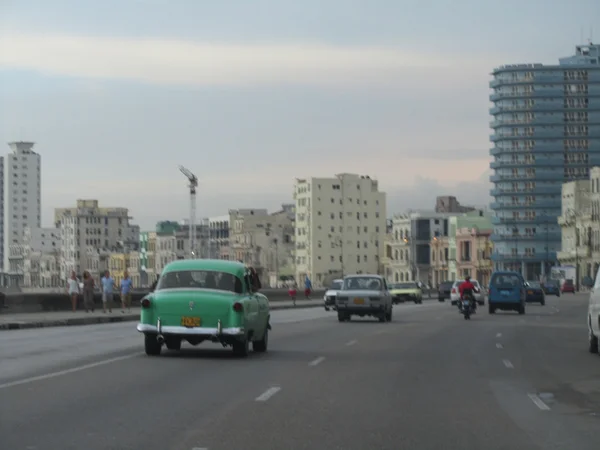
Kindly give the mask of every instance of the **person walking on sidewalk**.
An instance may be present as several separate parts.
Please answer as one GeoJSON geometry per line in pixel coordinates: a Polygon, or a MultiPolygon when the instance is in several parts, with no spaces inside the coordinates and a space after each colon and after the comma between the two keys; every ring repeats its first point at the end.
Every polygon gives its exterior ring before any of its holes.
{"type": "Polygon", "coordinates": [[[304,290],[305,298],[309,300],[310,300],[310,296],[312,291],[312,283],[308,275],[306,275],[305,278],[305,292],[304,290]]]}
{"type": "Polygon", "coordinates": [[[132,281],[127,271],[125,271],[123,280],[121,281],[120,286],[121,301],[122,313],[125,313],[125,307],[127,307],[129,312],[131,312],[131,299],[132,281]]]}
{"type": "Polygon", "coordinates": [[[72,303],[72,311],[76,313],[78,298],[79,298],[80,290],[79,281],[76,275],[75,271],[72,271],[69,279],[67,283],[67,291],[72,303]]]}
{"type": "Polygon", "coordinates": [[[88,271],[84,271],[83,276],[83,293],[84,303],[86,314],[90,309],[93,313],[95,309],[94,302],[94,294],[95,282],[93,278],[88,271]]]}
{"type": "Polygon", "coordinates": [[[115,285],[114,279],[110,276],[110,272],[107,270],[103,278],[101,279],[102,291],[103,312],[106,313],[107,306],[110,314],[112,311],[113,289],[115,285]]]}

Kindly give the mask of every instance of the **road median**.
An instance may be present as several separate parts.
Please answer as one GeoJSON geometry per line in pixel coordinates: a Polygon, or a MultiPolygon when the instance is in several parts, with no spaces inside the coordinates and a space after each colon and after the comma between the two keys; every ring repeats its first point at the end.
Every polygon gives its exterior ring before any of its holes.
{"type": "MultiPolygon", "coordinates": [[[[3,331],[25,329],[54,327],[77,326],[109,323],[130,322],[139,321],[140,315],[139,308],[133,308],[131,313],[122,313],[119,309],[115,309],[112,313],[105,313],[97,311],[92,313],[59,311],[55,312],[35,313],[6,314],[0,315],[0,330],[3,331]]],[[[270,305],[270,310],[300,309],[322,307],[322,301],[318,300],[298,300],[295,307],[291,301],[278,301],[270,305]]]]}

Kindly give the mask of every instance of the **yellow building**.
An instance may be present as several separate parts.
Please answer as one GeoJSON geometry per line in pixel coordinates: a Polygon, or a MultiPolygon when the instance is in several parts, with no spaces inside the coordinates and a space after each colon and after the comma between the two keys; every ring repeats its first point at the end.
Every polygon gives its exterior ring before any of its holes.
{"type": "Polygon", "coordinates": [[[130,264],[130,258],[128,253],[111,253],[109,259],[109,270],[113,279],[114,279],[116,285],[119,286],[124,277],[124,274],[130,264]]]}

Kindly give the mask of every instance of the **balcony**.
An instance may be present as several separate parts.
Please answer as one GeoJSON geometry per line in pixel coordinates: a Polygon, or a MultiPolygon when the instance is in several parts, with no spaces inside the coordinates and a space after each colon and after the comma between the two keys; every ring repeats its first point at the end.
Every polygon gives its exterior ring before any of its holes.
{"type": "Polygon", "coordinates": [[[541,209],[552,208],[561,209],[561,202],[559,198],[554,200],[550,199],[539,199],[534,202],[528,203],[523,202],[518,204],[515,204],[511,202],[494,202],[490,203],[490,208],[493,210],[499,210],[522,209],[541,209]]]}
{"type": "Polygon", "coordinates": [[[515,235],[511,234],[494,234],[489,238],[493,242],[556,242],[561,240],[561,233],[555,232],[550,232],[546,233],[542,230],[539,230],[539,232],[533,235],[519,234],[515,235]]]}
{"type": "Polygon", "coordinates": [[[506,217],[502,217],[492,216],[491,221],[492,225],[515,225],[520,224],[524,226],[536,224],[542,224],[553,223],[553,220],[549,219],[553,216],[537,216],[533,218],[519,217],[520,218],[506,217]]]}
{"type": "Polygon", "coordinates": [[[535,262],[539,262],[552,261],[556,259],[553,251],[546,253],[545,252],[541,254],[525,254],[521,253],[516,255],[512,254],[507,254],[493,253],[491,256],[491,260],[495,262],[514,262],[518,263],[535,262]]]}
{"type": "Polygon", "coordinates": [[[529,175],[529,176],[522,174],[516,175],[508,174],[504,175],[496,174],[490,176],[490,181],[495,183],[500,181],[515,182],[521,181],[524,182],[549,181],[554,181],[558,182],[562,185],[564,178],[564,170],[556,170],[552,172],[542,172],[538,170],[534,175],[529,175]]]}

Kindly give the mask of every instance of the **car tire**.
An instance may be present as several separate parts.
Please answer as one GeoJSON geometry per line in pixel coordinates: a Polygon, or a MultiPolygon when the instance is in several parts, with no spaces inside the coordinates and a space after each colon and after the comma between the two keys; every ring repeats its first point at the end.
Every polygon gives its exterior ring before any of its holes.
{"type": "Polygon", "coordinates": [[[390,308],[390,310],[386,315],[386,320],[389,322],[393,321],[392,320],[392,311],[390,308]]]}
{"type": "Polygon", "coordinates": [[[387,320],[387,313],[385,312],[383,312],[379,314],[378,317],[379,322],[386,322],[387,320]]]}
{"type": "Polygon", "coordinates": [[[446,300],[443,298],[438,298],[439,303],[440,302],[444,302],[446,300]]]}
{"type": "Polygon", "coordinates": [[[338,321],[340,322],[344,322],[349,320],[349,316],[342,312],[339,312],[339,310],[337,315],[338,317],[338,321]]]}
{"type": "Polygon", "coordinates": [[[524,315],[525,313],[525,307],[524,305],[520,305],[518,309],[517,310],[519,314],[520,315],[524,315]]]}
{"type": "Polygon", "coordinates": [[[232,347],[234,355],[238,356],[243,358],[248,356],[249,352],[249,341],[247,337],[247,336],[241,341],[237,341],[239,340],[234,341],[232,347]]]}
{"type": "Polygon", "coordinates": [[[162,348],[162,344],[158,343],[156,339],[158,335],[152,334],[145,334],[144,337],[145,353],[149,356],[156,356],[160,355],[162,348]]]}
{"type": "Polygon", "coordinates": [[[543,298],[540,303],[542,305],[540,306],[545,306],[545,298],[543,298]]]}
{"type": "Polygon", "coordinates": [[[496,310],[496,308],[492,306],[492,305],[488,303],[488,310],[489,314],[495,314],[496,310]]]}
{"type": "Polygon", "coordinates": [[[326,306],[324,307],[325,311],[329,311],[331,309],[326,306]]]}
{"type": "Polygon", "coordinates": [[[165,340],[165,344],[168,350],[180,351],[181,347],[181,339],[177,338],[166,338],[165,340]]]}
{"type": "Polygon", "coordinates": [[[253,347],[253,351],[256,352],[266,352],[268,348],[268,328],[266,328],[262,339],[257,341],[253,341],[252,345],[253,347]]]}
{"type": "Polygon", "coordinates": [[[588,329],[589,336],[588,339],[588,344],[589,342],[588,348],[589,352],[593,354],[598,354],[599,352],[599,338],[593,334],[592,330],[588,329]]]}

